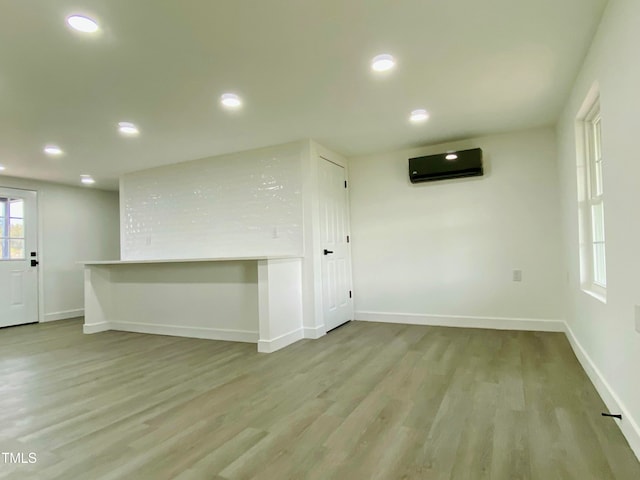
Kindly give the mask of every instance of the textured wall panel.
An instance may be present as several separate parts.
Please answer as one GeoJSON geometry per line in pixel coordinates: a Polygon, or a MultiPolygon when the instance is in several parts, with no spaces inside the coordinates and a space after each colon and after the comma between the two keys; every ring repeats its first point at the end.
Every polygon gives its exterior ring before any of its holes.
{"type": "Polygon", "coordinates": [[[303,238],[302,217],[301,142],[216,157],[147,170],[123,176],[121,183],[122,235],[122,260],[186,258],[200,258],[230,256],[301,255],[303,238]]]}

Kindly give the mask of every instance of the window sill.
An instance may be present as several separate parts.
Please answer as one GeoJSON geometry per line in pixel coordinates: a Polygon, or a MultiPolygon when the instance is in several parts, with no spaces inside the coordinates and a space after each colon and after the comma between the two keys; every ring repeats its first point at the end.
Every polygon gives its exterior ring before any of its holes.
{"type": "Polygon", "coordinates": [[[606,298],[606,293],[597,292],[593,290],[588,287],[581,287],[582,291],[586,294],[605,304],[607,303],[606,298]]]}

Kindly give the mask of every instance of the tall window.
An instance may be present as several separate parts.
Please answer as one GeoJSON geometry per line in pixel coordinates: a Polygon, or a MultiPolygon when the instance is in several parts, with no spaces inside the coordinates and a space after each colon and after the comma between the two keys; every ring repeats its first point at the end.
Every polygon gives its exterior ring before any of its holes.
{"type": "Polygon", "coordinates": [[[583,287],[590,292],[604,299],[607,285],[606,270],[604,207],[603,174],[602,135],[602,123],[599,100],[596,99],[583,121],[585,143],[584,148],[584,204],[583,213],[585,217],[583,221],[583,252],[586,258],[583,259],[582,265],[587,271],[583,273],[583,287]]]}

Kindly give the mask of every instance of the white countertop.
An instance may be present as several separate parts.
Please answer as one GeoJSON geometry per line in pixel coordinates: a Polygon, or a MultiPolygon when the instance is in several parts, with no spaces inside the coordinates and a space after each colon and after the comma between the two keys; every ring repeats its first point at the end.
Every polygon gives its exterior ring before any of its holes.
{"type": "Polygon", "coordinates": [[[276,260],[302,258],[301,256],[289,255],[276,256],[259,256],[237,257],[217,257],[205,258],[183,259],[158,259],[136,260],[118,260],[96,261],[83,261],[78,263],[87,266],[113,265],[146,264],[179,263],[208,262],[241,261],[276,260]]]}

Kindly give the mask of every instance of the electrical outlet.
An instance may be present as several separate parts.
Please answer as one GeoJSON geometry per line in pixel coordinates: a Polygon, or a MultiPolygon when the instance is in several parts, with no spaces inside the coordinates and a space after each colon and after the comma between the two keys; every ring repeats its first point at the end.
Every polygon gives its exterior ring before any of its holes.
{"type": "Polygon", "coordinates": [[[521,282],[522,280],[522,270],[513,270],[513,281],[516,282],[521,282]]]}
{"type": "Polygon", "coordinates": [[[636,305],[635,308],[635,328],[638,333],[640,333],[640,305],[636,305]]]}

